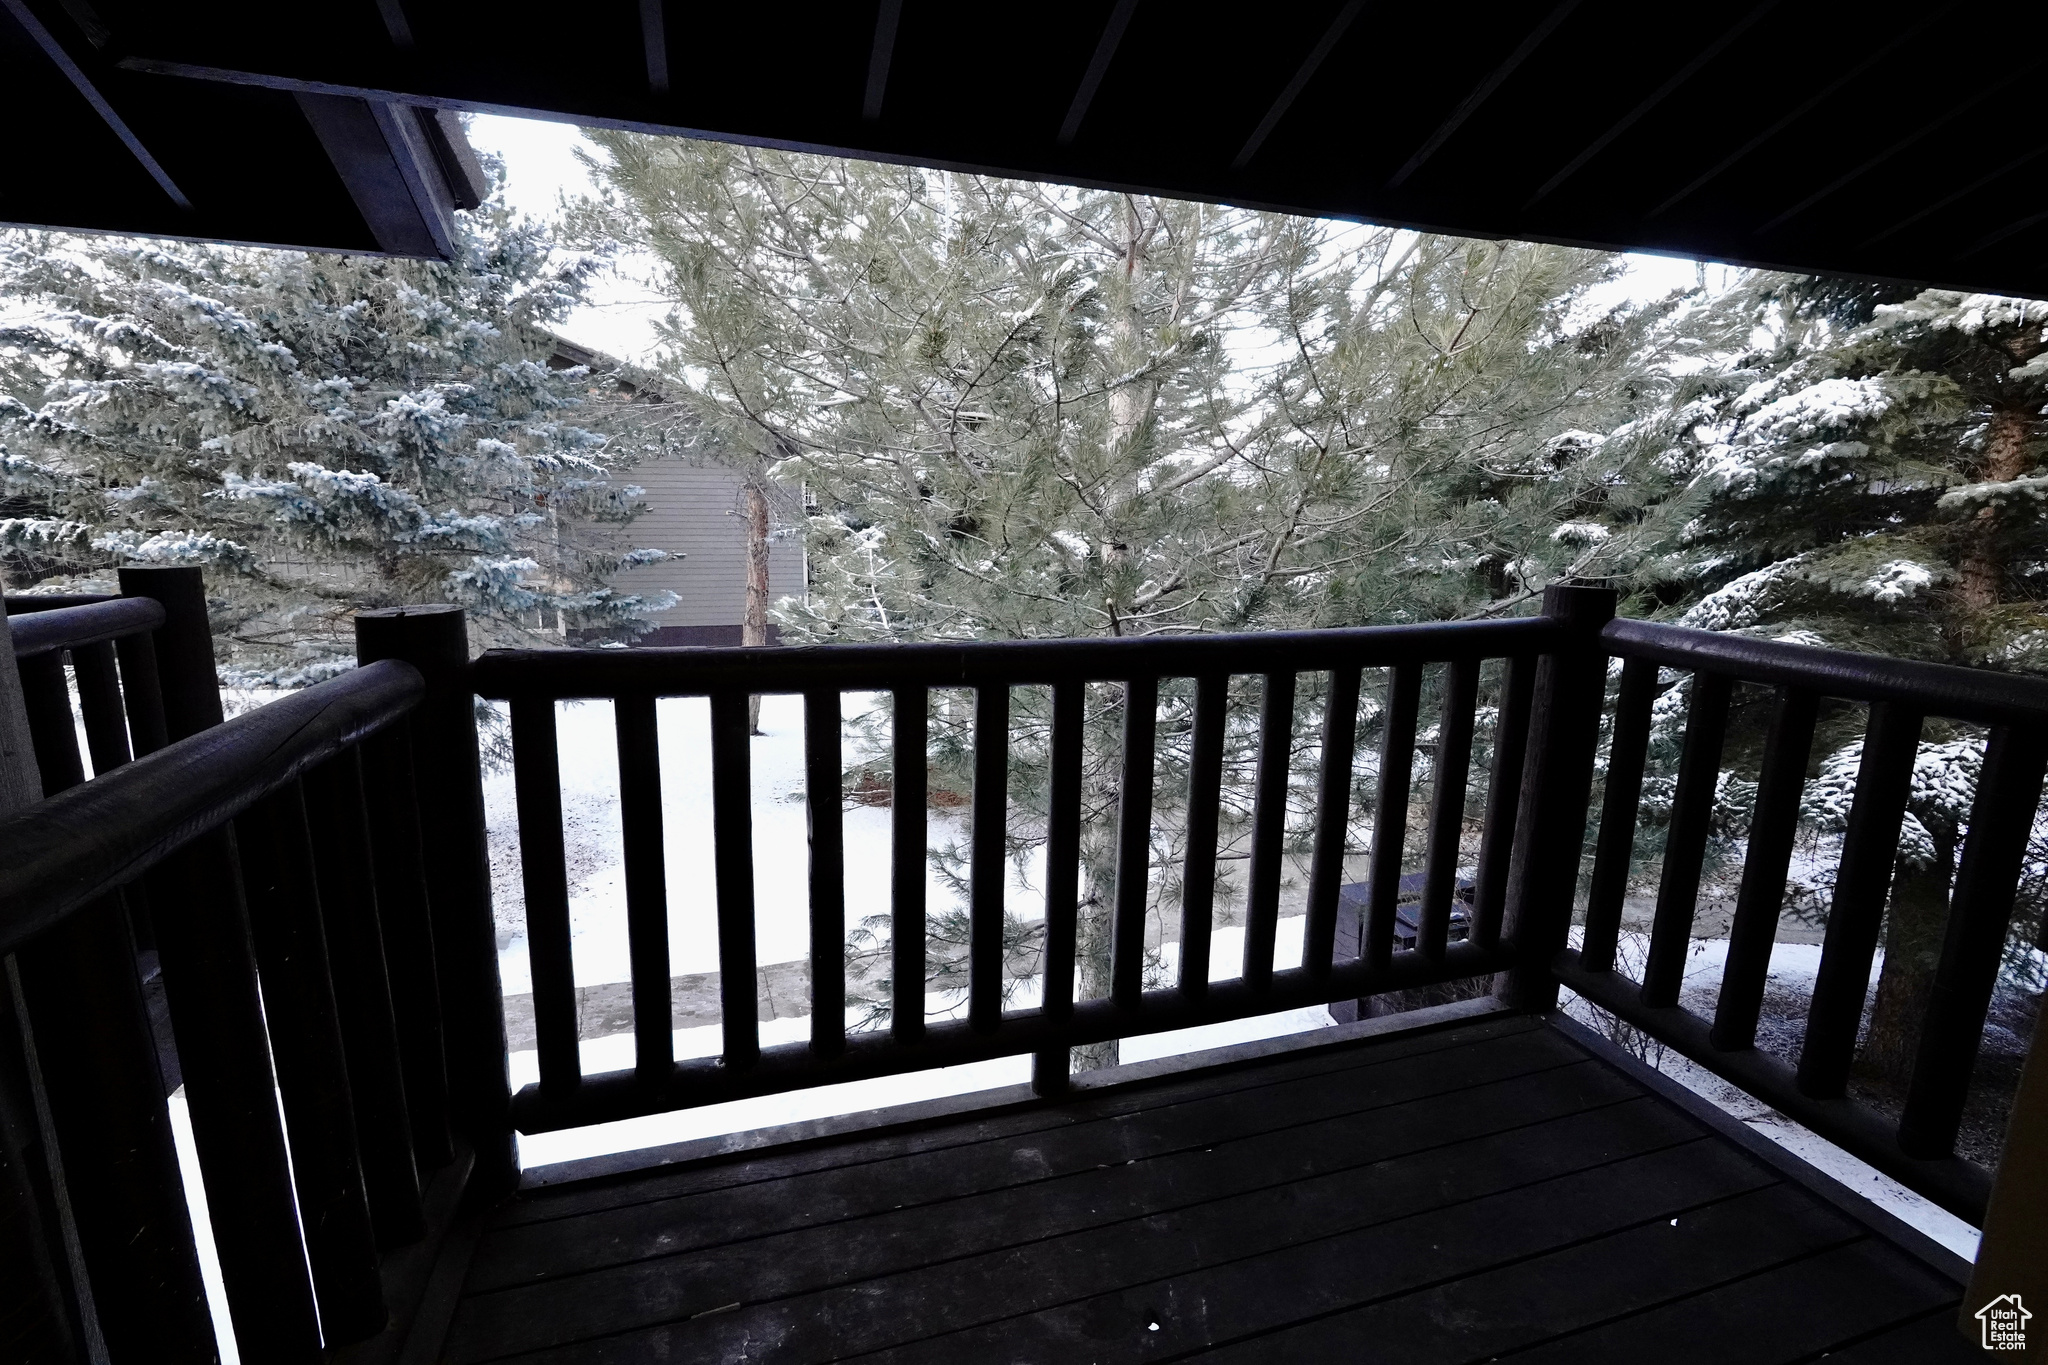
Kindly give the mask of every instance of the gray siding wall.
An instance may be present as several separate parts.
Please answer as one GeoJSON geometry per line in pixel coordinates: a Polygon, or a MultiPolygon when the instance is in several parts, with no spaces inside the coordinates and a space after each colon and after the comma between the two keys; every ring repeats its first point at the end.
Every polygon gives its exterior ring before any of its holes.
{"type": "MultiPolygon", "coordinates": [[[[625,529],[623,539],[629,546],[661,549],[682,557],[621,572],[614,585],[623,590],[644,593],[673,591],[680,600],[674,609],[648,618],[656,627],[737,626],[743,619],[746,575],[744,510],[740,477],[722,466],[692,463],[679,458],[659,458],[622,472],[618,481],[644,487],[647,510],[625,529]]],[[[770,540],[770,600],[804,596],[806,585],[801,534],[795,532],[770,540]]]]}

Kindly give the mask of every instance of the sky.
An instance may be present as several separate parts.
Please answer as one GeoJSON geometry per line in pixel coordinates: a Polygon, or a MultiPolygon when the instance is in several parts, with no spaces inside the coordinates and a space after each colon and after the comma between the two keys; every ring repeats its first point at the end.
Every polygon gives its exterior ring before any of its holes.
{"type": "MultiPolygon", "coordinates": [[[[514,210],[540,218],[553,215],[563,200],[593,191],[594,183],[575,153],[586,146],[579,129],[564,123],[476,114],[469,123],[469,138],[477,148],[500,156],[507,167],[507,198],[514,210]]],[[[632,261],[627,259],[620,272],[598,283],[590,303],[569,318],[560,330],[572,340],[628,362],[644,361],[656,344],[656,327],[666,308],[648,287],[632,279],[632,261]]],[[[1628,300],[1650,301],[1699,282],[1702,266],[1694,260],[1631,252],[1624,277],[1591,293],[1581,306],[1591,315],[1628,300]]],[[[1719,291],[1734,273],[1729,267],[1706,265],[1706,284],[1719,291]]]]}

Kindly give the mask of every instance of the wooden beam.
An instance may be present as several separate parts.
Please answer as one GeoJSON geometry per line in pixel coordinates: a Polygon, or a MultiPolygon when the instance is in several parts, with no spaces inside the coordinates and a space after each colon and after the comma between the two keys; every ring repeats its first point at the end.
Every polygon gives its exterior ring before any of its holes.
{"type": "MultiPolygon", "coordinates": [[[[1843,87],[1916,36],[1955,6],[1949,4],[1930,12],[1917,23],[1907,27],[1860,62],[1849,68],[1707,170],[1653,208],[1645,217],[1655,219],[1706,185],[1809,112],[1831,98],[1843,87]]],[[[1867,245],[1879,239],[1873,238],[1861,245],[1867,245]]]]}
{"type": "Polygon", "coordinates": [[[1631,127],[1654,109],[1776,6],[1779,0],[1763,0],[1671,76],[1550,177],[1523,205],[1525,209],[1544,199],[1631,127]]]}
{"type": "Polygon", "coordinates": [[[2041,66],[2039,60],[2012,66],[2002,80],[1978,88],[1974,94],[1852,167],[1755,229],[1754,236],[1761,236],[1776,229],[1842,188],[2024,78],[2033,79],[2041,66]]]}
{"type": "Polygon", "coordinates": [[[649,91],[656,96],[666,96],[670,89],[670,73],[665,25],[664,0],[640,0],[639,13],[649,91]]]}
{"type": "Polygon", "coordinates": [[[1562,0],[1551,12],[1500,65],[1476,86],[1448,117],[1387,182],[1387,189],[1397,188],[1418,170],[1578,6],[1582,0],[1562,0]]]}
{"type": "Polygon", "coordinates": [[[862,114],[864,121],[873,122],[879,119],[884,101],[902,9],[902,0],[880,0],[868,71],[862,114]]]}
{"type": "Polygon", "coordinates": [[[62,73],[149,176],[179,210],[193,212],[193,204],[128,124],[114,109],[91,78],[57,38],[37,17],[23,0],[0,0],[0,4],[52,64],[62,73]]]}
{"type": "Polygon", "coordinates": [[[1266,141],[1363,9],[1364,0],[1349,0],[1332,21],[1288,83],[1277,97],[1230,165],[1233,171],[1245,169],[1266,141]]]}
{"type": "Polygon", "coordinates": [[[1117,0],[1099,40],[1056,139],[1059,145],[1066,146],[1073,142],[1121,42],[1137,4],[1137,0],[1117,0]]]}
{"type": "Polygon", "coordinates": [[[383,252],[394,255],[448,260],[454,256],[454,194],[422,127],[419,114],[411,105],[339,95],[301,93],[296,100],[383,252]]]}

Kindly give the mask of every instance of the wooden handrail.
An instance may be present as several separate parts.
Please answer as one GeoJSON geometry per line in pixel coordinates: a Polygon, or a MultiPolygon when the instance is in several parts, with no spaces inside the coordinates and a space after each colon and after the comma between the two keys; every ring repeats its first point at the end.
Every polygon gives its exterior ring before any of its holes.
{"type": "Polygon", "coordinates": [[[187,841],[226,823],[266,794],[401,717],[421,696],[420,674],[408,665],[391,660],[356,670],[237,717],[20,812],[0,825],[0,845],[9,851],[0,871],[0,952],[12,951],[77,908],[137,877],[187,841]]]}

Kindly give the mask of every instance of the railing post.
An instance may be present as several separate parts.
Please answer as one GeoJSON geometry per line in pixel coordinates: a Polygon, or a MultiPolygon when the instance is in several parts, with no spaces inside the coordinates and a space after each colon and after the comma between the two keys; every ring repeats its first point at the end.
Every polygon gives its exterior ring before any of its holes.
{"type": "Polygon", "coordinates": [[[153,633],[153,651],[167,741],[174,742],[221,723],[223,716],[202,572],[197,566],[121,568],[118,578],[124,596],[154,598],[165,609],[166,622],[153,633]]]}
{"type": "MultiPolygon", "coordinates": [[[[0,959],[0,1284],[8,1285],[14,1306],[0,1325],[0,1350],[34,1362],[83,1359],[82,1320],[57,1227],[59,1215],[28,1064],[27,1037],[21,1029],[10,979],[13,959],[0,959]]],[[[0,814],[7,814],[40,798],[40,781],[4,603],[0,603],[0,814]]]]}
{"type": "Polygon", "coordinates": [[[1555,584],[1545,589],[1543,614],[1564,626],[1568,637],[1542,656],[1537,671],[1530,724],[1529,761],[1524,770],[1507,889],[1503,936],[1518,956],[1517,966],[1505,974],[1497,993],[1511,1007],[1535,1012],[1556,1009],[1559,988],[1551,960],[1566,946],[1585,834],[1606,671],[1597,633],[1614,616],[1618,594],[1609,587],[1555,584]]]}
{"type": "MultiPolygon", "coordinates": [[[[61,1181],[93,1305],[107,1305],[105,1315],[79,1308],[82,1329],[97,1324],[107,1356],[117,1365],[148,1360],[213,1360],[215,1344],[173,1140],[156,1046],[147,1020],[128,923],[116,896],[84,908],[1,964],[20,1012],[14,1020],[24,1076],[39,1078],[52,1182],[61,1181]]],[[[14,664],[10,639],[2,667],[8,714],[0,718],[0,788],[10,805],[20,805],[84,780],[61,669],[54,656],[23,677],[14,664]]]]}
{"type": "Polygon", "coordinates": [[[465,614],[457,606],[435,605],[359,612],[356,619],[358,661],[365,664],[388,658],[400,659],[421,670],[427,693],[409,721],[439,988],[448,1079],[450,1123],[475,1153],[471,1189],[485,1196],[509,1190],[517,1180],[502,993],[491,904],[488,853],[465,614]]]}

